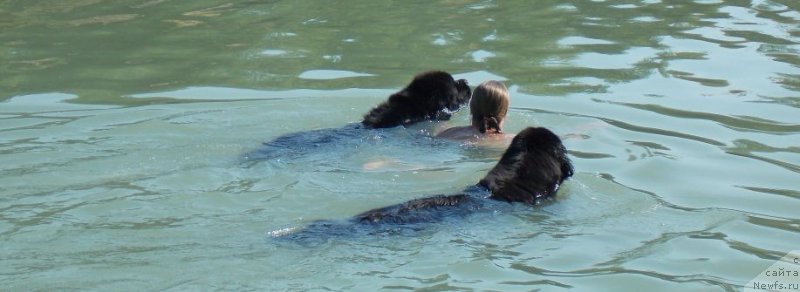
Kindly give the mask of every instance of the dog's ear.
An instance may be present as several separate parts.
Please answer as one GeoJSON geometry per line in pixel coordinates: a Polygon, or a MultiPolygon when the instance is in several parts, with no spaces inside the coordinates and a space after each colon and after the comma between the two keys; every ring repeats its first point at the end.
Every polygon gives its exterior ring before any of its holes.
{"type": "Polygon", "coordinates": [[[468,83],[465,79],[460,79],[455,82],[456,94],[452,104],[447,108],[451,110],[455,110],[459,108],[463,105],[467,103],[471,97],[471,90],[468,83]]]}
{"type": "Polygon", "coordinates": [[[412,100],[420,105],[424,104],[426,110],[432,115],[437,111],[448,106],[451,99],[456,96],[457,91],[456,82],[449,73],[441,71],[429,71],[417,75],[408,86],[407,90],[412,100]]]}
{"type": "Polygon", "coordinates": [[[566,149],[559,137],[548,129],[539,127],[540,128],[529,128],[519,134],[525,134],[525,140],[530,142],[527,143],[529,151],[538,151],[544,153],[548,153],[558,164],[560,172],[559,174],[560,178],[559,183],[566,179],[574,174],[574,169],[572,163],[568,157],[566,149]]]}
{"type": "Polygon", "coordinates": [[[498,162],[484,177],[478,184],[490,190],[492,194],[492,199],[502,200],[511,202],[520,201],[513,195],[515,192],[512,188],[512,182],[518,178],[522,160],[527,152],[527,148],[524,140],[518,134],[512,141],[498,162]]]}
{"type": "Polygon", "coordinates": [[[435,101],[435,105],[439,111],[444,111],[445,109],[448,111],[456,111],[468,102],[471,96],[471,91],[465,79],[454,80],[448,73],[446,76],[441,76],[440,82],[436,83],[437,88],[431,92],[435,92],[431,99],[431,100],[435,101]]]}
{"type": "Polygon", "coordinates": [[[569,158],[568,157],[566,148],[562,145],[558,149],[556,157],[560,163],[561,173],[561,181],[565,180],[570,177],[574,175],[574,168],[569,158]]]}

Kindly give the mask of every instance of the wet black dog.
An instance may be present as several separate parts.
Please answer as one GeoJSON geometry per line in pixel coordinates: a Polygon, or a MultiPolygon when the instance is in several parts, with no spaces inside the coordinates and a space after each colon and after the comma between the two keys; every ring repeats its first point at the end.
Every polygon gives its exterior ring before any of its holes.
{"type": "Polygon", "coordinates": [[[515,202],[534,205],[555,195],[563,181],[573,175],[573,167],[567,155],[566,150],[558,136],[547,129],[528,127],[516,136],[499,161],[477,185],[469,187],[459,194],[428,197],[414,200],[399,204],[364,212],[346,221],[337,221],[323,220],[314,222],[300,230],[287,230],[271,232],[271,236],[302,240],[317,240],[326,236],[350,236],[361,233],[371,234],[377,232],[402,228],[419,229],[421,223],[437,222],[450,217],[460,217],[483,210],[487,211],[496,210],[500,205],[515,202]]]}
{"type": "Polygon", "coordinates": [[[363,128],[369,129],[388,128],[405,125],[427,120],[448,120],[452,113],[468,102],[471,96],[471,91],[465,79],[455,80],[449,73],[441,71],[431,71],[419,74],[403,89],[391,95],[388,99],[365,114],[360,125],[353,124],[338,128],[321,129],[287,134],[265,143],[263,147],[245,155],[247,160],[256,160],[286,157],[308,154],[308,151],[327,151],[319,148],[330,144],[334,147],[356,147],[366,137],[373,134],[362,133],[363,128]]]}
{"type": "Polygon", "coordinates": [[[385,101],[364,115],[362,124],[369,128],[384,128],[410,124],[425,120],[446,120],[450,118],[452,112],[458,109],[470,99],[471,91],[465,79],[456,80],[448,73],[440,71],[431,71],[417,75],[407,87],[392,95],[385,101]]]}

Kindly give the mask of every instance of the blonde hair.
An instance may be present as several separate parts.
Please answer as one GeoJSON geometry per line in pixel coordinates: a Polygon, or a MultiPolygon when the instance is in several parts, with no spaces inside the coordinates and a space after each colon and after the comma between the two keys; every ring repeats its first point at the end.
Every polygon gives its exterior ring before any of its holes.
{"type": "Polygon", "coordinates": [[[509,92],[505,85],[499,81],[492,80],[481,83],[474,91],[470,103],[470,109],[473,124],[478,126],[481,133],[484,133],[488,130],[492,130],[498,133],[502,133],[501,124],[507,114],[510,102],[509,92]]]}

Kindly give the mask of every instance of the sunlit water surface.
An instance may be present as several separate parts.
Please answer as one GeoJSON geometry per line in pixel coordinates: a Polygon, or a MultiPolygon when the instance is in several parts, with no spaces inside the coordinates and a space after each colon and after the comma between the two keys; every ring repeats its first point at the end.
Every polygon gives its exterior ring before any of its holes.
{"type": "MultiPolygon", "coordinates": [[[[737,290],[800,243],[800,1],[711,1],[468,1],[416,2],[352,1],[321,4],[317,1],[234,1],[104,0],[40,1],[0,1],[0,269],[0,290],[307,290],[489,290],[680,291],[737,290]],[[322,219],[343,219],[366,210],[433,194],[454,193],[478,181],[503,151],[426,138],[430,124],[361,133],[358,143],[310,146],[301,154],[267,158],[254,156],[265,141],[293,132],[345,127],[423,70],[444,69],[475,85],[487,79],[501,79],[511,88],[512,106],[507,127],[510,133],[531,125],[546,126],[563,137],[578,173],[562,187],[557,200],[542,205],[434,224],[418,232],[329,239],[310,246],[275,241],[267,234],[322,219]]],[[[469,112],[461,110],[449,124],[467,124],[469,112]]]]}

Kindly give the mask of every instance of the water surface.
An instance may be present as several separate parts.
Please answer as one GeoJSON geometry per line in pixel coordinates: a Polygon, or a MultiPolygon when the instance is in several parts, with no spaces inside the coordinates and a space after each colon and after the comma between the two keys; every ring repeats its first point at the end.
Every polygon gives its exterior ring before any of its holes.
{"type": "MultiPolygon", "coordinates": [[[[800,69],[800,3],[791,0],[755,1],[455,1],[351,1],[322,6],[318,1],[246,1],[94,0],[60,1],[0,1],[0,290],[376,290],[577,290],[736,291],[800,243],[800,69]],[[426,130],[437,125],[390,129],[366,135],[358,146],[334,148],[281,159],[253,159],[247,156],[263,143],[287,133],[345,127],[406,83],[416,74],[433,68],[449,71],[475,85],[487,79],[503,80],[511,89],[512,103],[507,129],[512,132],[534,124],[548,127],[563,137],[577,171],[554,202],[535,207],[447,222],[416,233],[331,240],[312,247],[275,243],[267,233],[321,219],[343,219],[363,211],[427,195],[456,192],[478,181],[492,166],[503,149],[484,149],[423,138],[426,130]]],[[[469,112],[461,110],[450,124],[467,124],[469,112]]]]}

